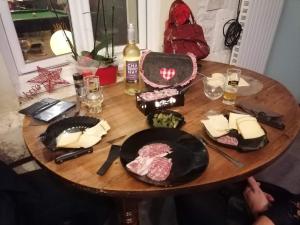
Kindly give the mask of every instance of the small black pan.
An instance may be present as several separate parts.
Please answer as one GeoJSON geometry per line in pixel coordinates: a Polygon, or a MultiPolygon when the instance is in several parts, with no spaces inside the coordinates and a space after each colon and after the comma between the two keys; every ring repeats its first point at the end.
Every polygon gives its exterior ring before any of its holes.
{"type": "Polygon", "coordinates": [[[56,145],[56,140],[57,136],[63,132],[65,130],[76,132],[76,131],[81,130],[83,131],[88,128],[95,126],[100,120],[96,118],[92,117],[82,116],[79,116],[75,117],[71,117],[60,120],[49,125],[45,132],[40,135],[41,140],[43,144],[47,147],[48,150],[52,151],[63,150],[63,149],[68,150],[73,150],[69,148],[68,149],[64,148],[58,148],[56,145]]]}

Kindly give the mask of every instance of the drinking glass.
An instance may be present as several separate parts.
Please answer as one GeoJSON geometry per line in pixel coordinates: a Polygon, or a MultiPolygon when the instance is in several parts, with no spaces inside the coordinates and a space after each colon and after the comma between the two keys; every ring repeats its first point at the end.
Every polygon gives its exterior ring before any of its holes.
{"type": "Polygon", "coordinates": [[[219,98],[223,95],[224,79],[217,77],[219,78],[209,77],[204,77],[203,80],[204,89],[204,93],[209,99],[214,100],[218,99],[219,98]]]}
{"type": "Polygon", "coordinates": [[[83,103],[87,106],[89,114],[90,113],[99,113],[102,111],[103,95],[101,85],[100,87],[99,77],[95,76],[89,76],[84,78],[84,86],[86,95],[84,100],[83,103]]]}
{"type": "Polygon", "coordinates": [[[229,105],[234,105],[237,97],[238,85],[241,73],[241,70],[236,68],[228,68],[227,71],[224,88],[223,103],[229,105]]]}

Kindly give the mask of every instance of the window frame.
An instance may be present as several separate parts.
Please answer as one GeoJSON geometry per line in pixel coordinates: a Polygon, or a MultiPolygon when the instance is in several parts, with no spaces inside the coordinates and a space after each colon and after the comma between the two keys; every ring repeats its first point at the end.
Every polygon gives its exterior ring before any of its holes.
{"type": "MultiPolygon", "coordinates": [[[[7,0],[2,0],[0,6],[0,14],[7,38],[11,53],[14,59],[14,63],[19,75],[21,75],[32,72],[36,71],[37,66],[44,67],[55,67],[64,65],[68,64],[73,61],[71,54],[67,54],[33,62],[29,63],[25,63],[20,45],[15,43],[19,43],[16,31],[14,27],[7,0]]],[[[73,33],[77,50],[77,52],[81,52],[83,50],[87,50],[92,49],[93,43],[93,32],[91,19],[90,14],[89,0],[69,0],[70,15],[70,19],[72,24],[77,24],[73,28],[73,33]]],[[[139,47],[143,49],[147,47],[147,18],[143,15],[147,15],[147,0],[138,0],[138,5],[137,9],[139,32],[139,47]]],[[[124,46],[117,46],[116,49],[116,54],[120,53],[124,46]]]]}

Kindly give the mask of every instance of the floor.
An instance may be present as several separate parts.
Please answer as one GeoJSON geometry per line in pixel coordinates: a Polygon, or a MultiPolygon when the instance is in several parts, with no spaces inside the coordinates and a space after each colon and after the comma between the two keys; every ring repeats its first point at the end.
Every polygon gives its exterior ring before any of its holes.
{"type": "MultiPolygon", "coordinates": [[[[300,132],[297,137],[286,153],[270,166],[257,174],[255,174],[255,177],[260,180],[272,183],[282,187],[294,193],[300,193],[300,132]]],[[[153,199],[141,202],[140,207],[140,225],[177,225],[175,207],[172,197],[162,199],[162,198],[153,199]]]]}

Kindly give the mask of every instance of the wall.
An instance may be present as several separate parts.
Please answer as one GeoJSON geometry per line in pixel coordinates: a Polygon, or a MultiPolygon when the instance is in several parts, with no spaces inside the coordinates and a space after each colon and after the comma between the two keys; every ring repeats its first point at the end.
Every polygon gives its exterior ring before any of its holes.
{"type": "Polygon", "coordinates": [[[289,90],[293,93],[299,103],[300,103],[300,39],[300,13],[299,15],[300,7],[300,0],[286,0],[281,17],[279,23],[271,52],[265,73],[271,77],[281,82],[286,85],[289,90]]]}
{"type": "Polygon", "coordinates": [[[3,113],[18,109],[19,107],[18,101],[16,93],[15,88],[9,78],[10,77],[2,55],[0,52],[0,81],[1,79],[0,86],[0,106],[1,104],[0,110],[0,114],[3,113]]]}

